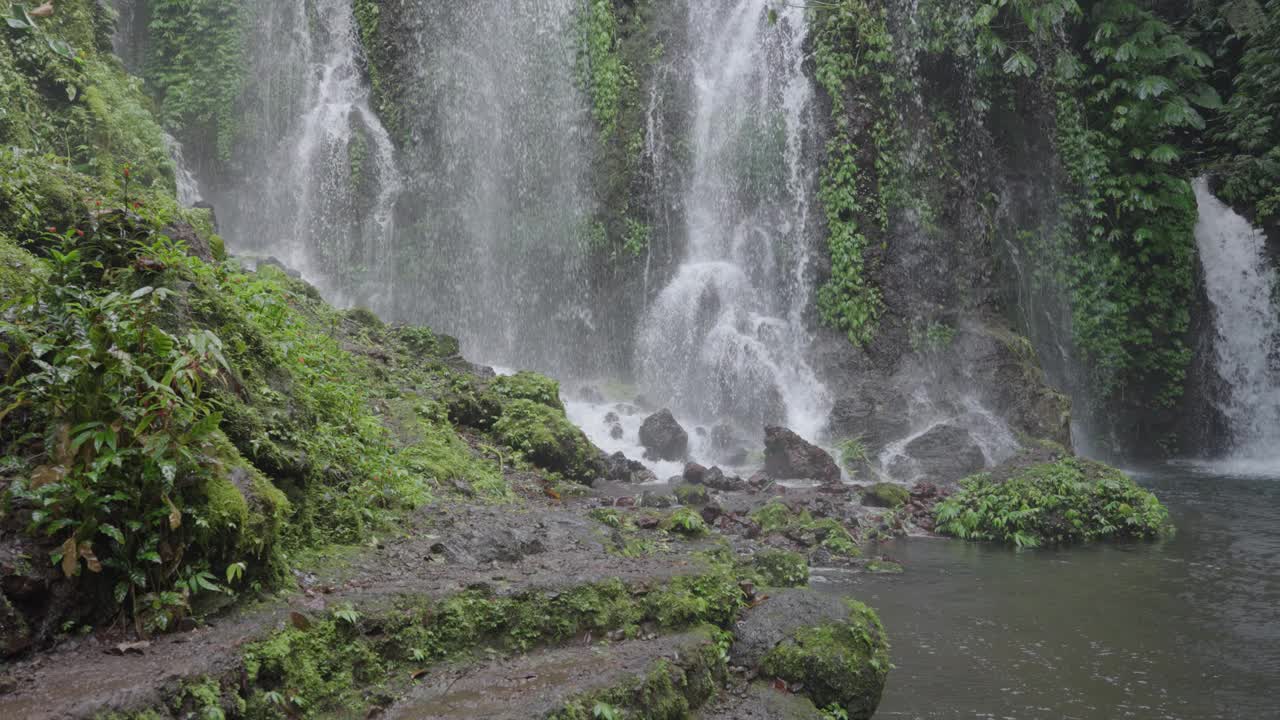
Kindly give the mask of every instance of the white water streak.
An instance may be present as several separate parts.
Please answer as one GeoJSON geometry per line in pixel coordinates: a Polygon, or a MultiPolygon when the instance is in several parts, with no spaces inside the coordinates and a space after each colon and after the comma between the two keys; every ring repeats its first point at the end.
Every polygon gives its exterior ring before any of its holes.
{"type": "Polygon", "coordinates": [[[1255,462],[1262,460],[1280,461],[1280,321],[1276,308],[1277,272],[1266,252],[1264,235],[1211,194],[1206,179],[1200,178],[1193,183],[1200,212],[1195,234],[1205,275],[1206,290],[1214,312],[1214,361],[1216,370],[1226,384],[1228,392],[1212,399],[1229,424],[1233,460],[1255,462]]]}

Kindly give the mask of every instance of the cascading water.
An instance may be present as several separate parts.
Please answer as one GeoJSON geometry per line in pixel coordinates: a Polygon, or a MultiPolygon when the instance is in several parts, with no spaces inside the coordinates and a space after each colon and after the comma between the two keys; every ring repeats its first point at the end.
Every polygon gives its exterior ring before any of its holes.
{"type": "Polygon", "coordinates": [[[187,162],[180,141],[165,132],[164,137],[165,143],[174,164],[176,192],[178,203],[185,207],[191,207],[203,199],[203,193],[198,178],[187,162]]]}
{"type": "Polygon", "coordinates": [[[598,142],[583,91],[575,82],[579,0],[547,0],[513,3],[508,0],[473,0],[466,3],[413,1],[397,15],[397,36],[407,39],[402,72],[406,74],[404,167],[410,180],[396,245],[407,250],[397,262],[397,293],[389,316],[430,325],[458,336],[470,357],[497,364],[540,369],[563,375],[574,359],[588,354],[580,339],[597,322],[580,266],[584,233],[594,213],[589,184],[591,149],[598,142]]]}
{"type": "Polygon", "coordinates": [[[688,218],[686,255],[674,278],[651,305],[638,333],[636,366],[643,393],[650,399],[703,421],[733,420],[754,434],[766,423],[784,423],[812,439],[819,434],[829,410],[823,387],[803,355],[810,342],[802,315],[809,300],[810,207],[816,183],[811,163],[804,163],[804,149],[815,133],[812,84],[803,69],[806,28],[803,8],[779,8],[776,23],[769,21],[771,2],[712,0],[691,4],[689,31],[694,84],[693,171],[684,195],[688,218]]]}
{"type": "Polygon", "coordinates": [[[393,207],[401,186],[393,147],[387,132],[369,106],[369,91],[363,81],[354,16],[348,0],[296,0],[267,4],[255,16],[254,52],[246,104],[253,136],[233,153],[233,162],[243,176],[225,196],[215,198],[225,234],[234,251],[274,255],[307,276],[335,303],[377,306],[392,262],[393,207]]]}
{"type": "Polygon", "coordinates": [[[1280,457],[1280,320],[1277,315],[1278,276],[1272,260],[1267,254],[1264,234],[1212,195],[1207,179],[1200,178],[1193,183],[1200,215],[1195,233],[1204,273],[1206,290],[1214,315],[1214,366],[1227,390],[1212,400],[1227,422],[1230,433],[1230,459],[1241,463],[1275,461],[1280,457]]]}

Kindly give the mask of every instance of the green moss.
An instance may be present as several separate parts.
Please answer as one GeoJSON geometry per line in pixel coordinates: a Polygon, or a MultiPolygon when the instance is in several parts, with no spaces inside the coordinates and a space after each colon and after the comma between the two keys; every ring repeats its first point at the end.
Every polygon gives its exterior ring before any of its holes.
{"type": "Polygon", "coordinates": [[[837,520],[830,518],[814,519],[806,510],[796,514],[781,502],[772,502],[751,514],[751,519],[760,526],[762,535],[785,534],[794,537],[811,537],[813,544],[821,546],[836,555],[848,557],[858,557],[862,554],[853,535],[837,520]]]}
{"type": "Polygon", "coordinates": [[[596,720],[603,716],[597,709],[603,707],[618,713],[617,717],[635,718],[643,720],[684,720],[694,710],[712,698],[727,679],[726,654],[713,640],[713,633],[707,631],[706,640],[696,647],[680,653],[675,660],[660,660],[644,676],[624,682],[618,687],[590,693],[571,700],[562,708],[548,716],[552,720],[596,720]]]}
{"type": "Polygon", "coordinates": [[[559,383],[543,375],[528,371],[523,371],[513,375],[497,377],[491,385],[491,390],[501,397],[508,399],[523,399],[539,403],[563,412],[564,408],[560,398],[560,388],[559,383]]]}
{"type": "Polygon", "coordinates": [[[381,329],[383,325],[382,321],[377,315],[367,308],[358,307],[347,310],[347,317],[353,322],[360,326],[372,329],[381,329]]]}
{"type": "Polygon", "coordinates": [[[783,550],[763,550],[756,553],[752,560],[752,564],[761,583],[768,587],[801,587],[807,585],[809,578],[809,567],[804,557],[796,553],[783,550]]]}
{"type": "Polygon", "coordinates": [[[874,611],[859,602],[849,602],[849,614],[846,621],[799,629],[794,635],[771,650],[761,661],[761,673],[803,685],[803,691],[819,708],[835,704],[845,711],[850,719],[869,720],[878,706],[889,668],[888,643],[882,626],[874,611]]]}
{"type": "Polygon", "coordinates": [[[205,478],[203,490],[207,503],[204,509],[207,521],[215,530],[244,528],[248,522],[248,502],[242,493],[225,475],[212,474],[205,478]]]}
{"type": "Polygon", "coordinates": [[[597,451],[584,434],[565,417],[564,413],[551,406],[526,399],[514,399],[505,403],[502,416],[493,426],[494,435],[504,444],[517,451],[534,464],[552,471],[563,473],[567,478],[587,484],[592,483],[599,474],[597,451]]]}
{"type": "Polygon", "coordinates": [[[910,492],[904,487],[894,483],[880,482],[863,489],[863,503],[879,507],[896,508],[907,504],[910,499],[910,492]]]}
{"type": "Polygon", "coordinates": [[[691,506],[696,506],[705,505],[709,499],[709,493],[705,486],[697,484],[687,484],[675,488],[674,493],[677,499],[682,505],[691,506]]]}
{"type": "Polygon", "coordinates": [[[320,709],[340,709],[354,712],[362,708],[357,688],[378,681],[386,674],[384,660],[376,655],[370,645],[352,624],[334,619],[310,622],[306,629],[290,628],[248,648],[244,654],[246,675],[253,688],[246,701],[250,717],[312,716],[320,709]]]}
{"type": "Polygon", "coordinates": [[[692,538],[701,537],[707,534],[708,528],[704,520],[698,512],[688,507],[683,507],[677,509],[666,518],[660,526],[663,530],[692,538]]]}
{"type": "Polygon", "coordinates": [[[984,473],[961,481],[961,490],[935,507],[938,531],[965,539],[998,541],[1022,547],[1085,542],[1113,538],[1153,538],[1171,531],[1167,510],[1152,493],[1140,487],[1124,473],[1097,462],[1074,458],[1017,468],[1001,483],[984,473]]]}
{"type": "Polygon", "coordinates": [[[0,231],[0,299],[0,308],[6,302],[30,291],[33,286],[33,278],[44,272],[44,267],[0,231]]]}

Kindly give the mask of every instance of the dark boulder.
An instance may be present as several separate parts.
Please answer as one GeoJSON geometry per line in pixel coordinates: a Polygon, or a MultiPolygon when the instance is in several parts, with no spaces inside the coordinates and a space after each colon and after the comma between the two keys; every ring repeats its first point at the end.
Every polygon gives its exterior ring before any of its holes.
{"type": "Polygon", "coordinates": [[[620,451],[603,458],[605,470],[605,479],[610,482],[621,483],[638,483],[657,482],[657,477],[640,462],[629,459],[620,451]]]}
{"type": "Polygon", "coordinates": [[[688,434],[679,424],[668,409],[664,409],[645,419],[639,431],[639,441],[646,449],[645,455],[648,459],[675,461],[684,460],[688,449],[688,434]]]}
{"type": "Polygon", "coordinates": [[[206,238],[202,237],[192,225],[184,221],[177,221],[162,229],[160,233],[173,240],[182,242],[186,245],[188,254],[208,263],[213,263],[216,259],[212,247],[206,238]]]}
{"type": "Polygon", "coordinates": [[[742,492],[750,489],[745,481],[739,477],[726,475],[719,467],[713,467],[706,470],[702,479],[703,484],[712,489],[727,492],[742,492]]]}
{"type": "Polygon", "coordinates": [[[933,482],[952,483],[981,470],[986,466],[985,455],[968,431],[956,425],[944,424],[937,426],[908,443],[904,449],[905,457],[890,467],[890,473],[897,477],[920,476],[933,482]]]}
{"type": "Polygon", "coordinates": [[[825,451],[813,445],[786,428],[771,426],[765,428],[765,473],[776,479],[803,479],[814,480],[826,483],[838,483],[841,478],[841,471],[830,455],[825,451]]]}
{"type": "Polygon", "coordinates": [[[702,484],[707,472],[707,468],[697,463],[688,463],[683,472],[683,479],[689,483],[698,484],[702,484]]]}
{"type": "Polygon", "coordinates": [[[851,395],[835,400],[829,416],[829,430],[833,438],[848,439],[858,438],[871,454],[876,453],[887,444],[907,434],[910,429],[908,399],[894,388],[876,384],[867,384],[851,395]]]}

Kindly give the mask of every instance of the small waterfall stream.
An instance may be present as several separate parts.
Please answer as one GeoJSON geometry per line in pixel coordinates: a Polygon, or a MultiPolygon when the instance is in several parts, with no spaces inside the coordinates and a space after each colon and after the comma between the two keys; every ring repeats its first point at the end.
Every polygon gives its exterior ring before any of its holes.
{"type": "Polygon", "coordinates": [[[393,209],[401,185],[392,141],[369,105],[369,91],[363,79],[355,21],[349,0],[293,0],[267,5],[256,18],[248,109],[253,136],[234,152],[233,159],[245,178],[216,202],[229,244],[236,252],[270,254],[299,270],[335,303],[377,306],[396,256],[392,247],[393,209]]]}
{"type": "Polygon", "coordinates": [[[803,354],[809,342],[801,314],[811,295],[808,279],[810,212],[816,182],[813,168],[803,162],[805,142],[814,134],[813,86],[804,71],[805,10],[795,7],[779,8],[777,23],[769,23],[770,2],[712,0],[691,5],[689,28],[694,81],[693,172],[684,196],[688,211],[686,255],[674,277],[650,307],[638,333],[636,364],[642,390],[649,398],[699,420],[733,419],[754,435],[766,423],[784,423],[812,440],[819,434],[827,414],[825,392],[803,354]]]}
{"type": "Polygon", "coordinates": [[[1205,276],[1206,291],[1214,314],[1214,365],[1228,392],[1212,400],[1228,422],[1231,437],[1230,460],[1240,462],[1274,461],[1280,454],[1280,319],[1277,314],[1278,273],[1266,250],[1264,234],[1212,195],[1205,177],[1193,183],[1200,214],[1195,233],[1205,276]]]}

